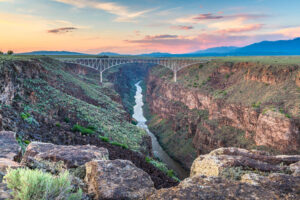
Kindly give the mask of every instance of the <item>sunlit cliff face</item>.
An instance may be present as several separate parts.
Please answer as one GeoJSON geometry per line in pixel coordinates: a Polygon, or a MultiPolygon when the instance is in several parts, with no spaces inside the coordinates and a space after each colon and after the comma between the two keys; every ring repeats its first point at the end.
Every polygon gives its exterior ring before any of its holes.
{"type": "Polygon", "coordinates": [[[300,6],[300,1],[292,0],[287,3],[277,0],[267,0],[223,1],[219,0],[207,1],[192,0],[188,3],[177,0],[168,0],[164,1],[154,0],[134,0],[130,1],[110,0],[0,0],[0,50],[5,51],[12,48],[15,52],[21,52],[39,50],[60,50],[77,51],[89,53],[98,53],[102,51],[112,51],[122,53],[144,53],[156,51],[175,53],[185,53],[207,48],[219,46],[241,46],[264,40],[273,40],[294,38],[300,36],[300,25],[297,20],[300,16],[297,10],[300,6]]]}

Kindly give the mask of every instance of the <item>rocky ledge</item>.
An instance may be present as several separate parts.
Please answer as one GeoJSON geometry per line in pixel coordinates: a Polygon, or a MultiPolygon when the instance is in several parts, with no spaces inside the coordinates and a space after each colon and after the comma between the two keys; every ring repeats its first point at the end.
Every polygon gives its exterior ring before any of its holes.
{"type": "Polygon", "coordinates": [[[299,174],[300,168],[300,155],[284,155],[274,156],[262,151],[249,151],[244,149],[234,148],[221,148],[215,150],[208,154],[198,157],[192,165],[190,177],[184,180],[177,186],[172,188],[159,190],[149,197],[149,199],[164,199],[168,200],[175,199],[250,199],[300,199],[300,178],[299,174]]]}
{"type": "MultiPolygon", "coordinates": [[[[181,200],[218,199],[287,199],[293,200],[300,199],[300,155],[280,155],[274,156],[262,151],[249,151],[244,149],[234,148],[223,148],[217,149],[205,155],[199,156],[194,162],[192,166],[190,177],[182,181],[178,186],[156,190],[149,174],[134,165],[131,161],[118,159],[114,160],[109,160],[109,153],[107,149],[88,145],[67,146],[63,145],[56,145],[48,143],[32,142],[26,149],[20,163],[13,160],[19,153],[19,148],[8,148],[4,145],[0,146],[0,152],[5,152],[11,157],[5,157],[2,155],[0,175],[0,199],[11,199],[10,193],[2,179],[6,172],[7,166],[20,167],[26,167],[32,169],[39,169],[53,174],[57,174],[67,169],[71,172],[73,187],[80,187],[84,193],[82,199],[177,199],[181,200]]],[[[0,132],[1,137],[1,141],[9,141],[12,147],[17,144],[14,138],[14,132],[0,132]]]]}

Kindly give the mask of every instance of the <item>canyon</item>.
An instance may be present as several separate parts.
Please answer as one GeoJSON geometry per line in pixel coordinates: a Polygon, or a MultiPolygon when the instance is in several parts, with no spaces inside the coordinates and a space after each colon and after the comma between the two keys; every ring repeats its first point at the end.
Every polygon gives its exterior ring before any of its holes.
{"type": "Polygon", "coordinates": [[[172,82],[172,73],[167,69],[151,65],[130,64],[113,68],[104,74],[105,83],[99,84],[98,72],[73,64],[64,64],[54,59],[42,57],[23,57],[5,60],[0,62],[0,140],[1,144],[0,165],[0,198],[9,196],[10,191],[2,180],[8,167],[17,168],[39,169],[54,175],[68,169],[73,179],[72,187],[83,189],[85,199],[227,199],[263,199],[271,197],[275,199],[299,199],[299,150],[300,141],[299,132],[299,65],[295,64],[284,65],[267,61],[239,61],[216,59],[204,64],[192,66],[178,72],[178,83],[172,82]],[[190,174],[178,180],[176,174],[156,157],[151,142],[151,138],[145,130],[138,128],[142,125],[149,127],[164,150],[173,159],[181,164],[190,174]],[[140,106],[147,120],[132,117],[137,100],[137,83],[139,83],[140,106]]]}
{"type": "Polygon", "coordinates": [[[217,147],[227,147],[232,146],[244,148],[257,148],[279,153],[299,153],[300,138],[299,133],[299,89],[297,83],[299,76],[299,66],[295,65],[283,67],[245,62],[215,62],[200,66],[196,66],[183,70],[179,75],[179,83],[171,83],[170,78],[170,72],[155,68],[151,70],[147,79],[147,100],[150,112],[150,129],[155,133],[162,145],[171,156],[180,161],[188,170],[197,155],[208,153],[217,147]],[[243,91],[235,87],[240,86],[243,91]],[[195,83],[193,79],[196,75],[195,83]],[[254,93],[256,89],[258,94],[254,93]],[[193,84],[185,82],[193,82],[193,84]]]}

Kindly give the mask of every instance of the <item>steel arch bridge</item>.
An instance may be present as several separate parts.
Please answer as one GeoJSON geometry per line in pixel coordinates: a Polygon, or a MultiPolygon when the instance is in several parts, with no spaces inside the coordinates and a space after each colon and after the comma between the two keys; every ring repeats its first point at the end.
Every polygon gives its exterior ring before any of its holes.
{"type": "Polygon", "coordinates": [[[103,81],[103,72],[106,70],[119,65],[132,63],[136,63],[155,64],[168,68],[173,71],[173,78],[175,83],[177,80],[177,72],[182,69],[192,65],[197,64],[205,63],[209,61],[208,59],[192,58],[132,58],[128,57],[130,58],[60,58],[59,60],[65,63],[69,63],[81,65],[85,67],[91,68],[96,70],[100,72],[100,80],[101,84],[103,81]]]}

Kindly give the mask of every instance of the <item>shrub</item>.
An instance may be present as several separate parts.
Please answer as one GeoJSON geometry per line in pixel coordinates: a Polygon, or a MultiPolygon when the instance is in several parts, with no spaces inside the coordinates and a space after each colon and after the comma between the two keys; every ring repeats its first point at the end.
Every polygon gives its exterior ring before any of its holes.
{"type": "Polygon", "coordinates": [[[71,130],[74,132],[79,132],[85,135],[90,134],[94,134],[95,132],[95,131],[88,128],[83,127],[77,124],[75,124],[71,130]]]}
{"type": "Polygon", "coordinates": [[[25,120],[29,118],[30,116],[30,114],[28,113],[21,112],[23,113],[20,114],[22,119],[25,120]]]}
{"type": "Polygon", "coordinates": [[[150,158],[146,156],[145,159],[146,162],[149,163],[151,162],[151,158],[150,158]]]}
{"type": "Polygon", "coordinates": [[[38,122],[27,112],[22,112],[20,115],[22,119],[26,122],[30,124],[34,124],[38,125],[38,122]]]}
{"type": "Polygon", "coordinates": [[[58,121],[55,125],[57,127],[61,127],[61,125],[58,121]]]}
{"type": "Polygon", "coordinates": [[[64,122],[69,123],[70,121],[70,120],[67,116],[65,119],[64,117],[64,122]]]}
{"type": "Polygon", "coordinates": [[[180,182],[180,181],[175,175],[173,170],[169,170],[166,165],[166,164],[153,159],[148,157],[145,157],[145,160],[146,162],[151,164],[157,168],[161,171],[165,173],[165,174],[171,178],[172,178],[177,181],[180,182]]]}
{"type": "Polygon", "coordinates": [[[91,130],[96,131],[97,128],[95,126],[91,125],[87,126],[87,128],[91,130]]]}
{"type": "Polygon", "coordinates": [[[109,138],[108,137],[100,136],[101,135],[97,136],[104,142],[109,142],[109,138]]]}
{"type": "Polygon", "coordinates": [[[252,105],[253,108],[259,109],[261,104],[261,102],[256,102],[258,103],[253,102],[252,105]]]}
{"type": "Polygon", "coordinates": [[[111,142],[110,144],[121,147],[124,149],[128,149],[128,146],[126,144],[122,144],[117,142],[111,142]]]}
{"type": "Polygon", "coordinates": [[[11,55],[15,53],[11,50],[8,50],[7,53],[9,55],[11,55]]]}
{"type": "Polygon", "coordinates": [[[131,121],[133,125],[137,125],[139,123],[135,120],[133,120],[131,121]]]}
{"type": "Polygon", "coordinates": [[[45,173],[40,170],[33,170],[21,168],[13,170],[8,168],[8,172],[4,179],[7,184],[7,187],[12,190],[12,194],[15,200],[56,200],[60,199],[73,200],[81,199],[82,195],[81,189],[76,190],[71,184],[71,179],[69,174],[67,171],[62,173],[58,176],[54,176],[49,173],[45,173]]]}
{"type": "Polygon", "coordinates": [[[30,141],[28,140],[24,140],[23,137],[18,135],[16,138],[17,141],[21,148],[21,153],[24,154],[26,149],[28,145],[29,143],[30,145],[30,141]]]}

